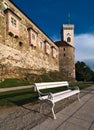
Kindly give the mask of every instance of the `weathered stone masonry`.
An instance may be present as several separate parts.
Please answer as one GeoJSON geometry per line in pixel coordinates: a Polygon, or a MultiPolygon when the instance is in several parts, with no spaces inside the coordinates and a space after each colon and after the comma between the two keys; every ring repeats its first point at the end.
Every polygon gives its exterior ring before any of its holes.
{"type": "Polygon", "coordinates": [[[74,57],[75,59],[74,50],[75,50],[74,45],[74,25],[69,24],[63,25],[63,27],[61,33],[61,41],[58,41],[54,43],[35,23],[27,16],[10,0],[0,0],[0,77],[6,78],[9,77],[20,77],[24,76],[24,73],[32,73],[41,74],[45,72],[50,72],[59,71],[64,74],[67,80],[70,79],[75,79],[75,66],[74,57]]]}
{"type": "MultiPolygon", "coordinates": [[[[44,69],[47,71],[45,72],[52,71],[59,71],[58,52],[58,48],[48,36],[44,33],[21,11],[11,2],[8,0],[0,0],[0,64],[1,64],[7,68],[7,71],[11,73],[10,76],[14,77],[19,75],[16,70],[15,74],[11,72],[18,68],[30,69],[32,74],[32,72],[36,73],[40,73],[40,70],[44,69]]],[[[8,76],[7,73],[6,76],[8,76]]]]}

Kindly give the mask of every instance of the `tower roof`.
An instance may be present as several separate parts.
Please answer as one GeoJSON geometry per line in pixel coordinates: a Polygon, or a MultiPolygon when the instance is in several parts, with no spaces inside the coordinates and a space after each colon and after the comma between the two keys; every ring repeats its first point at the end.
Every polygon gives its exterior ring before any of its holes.
{"type": "Polygon", "coordinates": [[[72,28],[73,29],[74,28],[74,24],[63,24],[63,28],[72,28]]]}
{"type": "Polygon", "coordinates": [[[73,46],[69,44],[65,41],[56,41],[55,44],[56,45],[59,47],[62,46],[69,46],[75,48],[73,46]]]}

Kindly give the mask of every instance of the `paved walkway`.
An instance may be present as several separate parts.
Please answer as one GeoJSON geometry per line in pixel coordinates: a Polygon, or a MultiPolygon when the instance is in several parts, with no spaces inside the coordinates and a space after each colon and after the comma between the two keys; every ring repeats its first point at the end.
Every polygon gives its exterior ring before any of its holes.
{"type": "Polygon", "coordinates": [[[80,103],[79,103],[76,101],[67,107],[56,114],[57,118],[58,119],[54,120],[50,118],[49,118],[45,121],[42,123],[38,125],[34,128],[31,130],[94,130],[94,87],[90,88],[92,89],[88,89],[85,91],[82,92],[86,92],[86,95],[82,97],[80,103]]]}
{"type": "Polygon", "coordinates": [[[21,86],[8,88],[0,88],[0,92],[12,91],[17,90],[30,88],[34,85],[28,85],[26,86],[21,86]]]}
{"type": "Polygon", "coordinates": [[[52,113],[50,111],[50,110],[46,104],[45,105],[46,109],[42,112],[44,113],[39,113],[39,103],[35,104],[30,104],[18,107],[19,106],[5,109],[0,108],[0,130],[94,130],[94,86],[87,89],[81,91],[81,96],[80,94],[81,99],[80,103],[75,99],[77,99],[76,97],[72,97],[69,99],[64,100],[57,103],[55,107],[55,110],[57,119],[55,121],[52,117],[52,113]]]}

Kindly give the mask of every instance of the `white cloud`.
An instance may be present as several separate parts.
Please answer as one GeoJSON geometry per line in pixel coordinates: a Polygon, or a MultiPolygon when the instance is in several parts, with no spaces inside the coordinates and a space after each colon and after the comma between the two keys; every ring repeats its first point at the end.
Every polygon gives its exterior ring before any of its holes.
{"type": "Polygon", "coordinates": [[[94,59],[94,34],[79,34],[81,35],[76,35],[75,38],[75,60],[78,61],[78,60],[81,61],[89,60],[94,59]]]}
{"type": "MultiPolygon", "coordinates": [[[[85,34],[83,34],[75,35],[75,61],[84,61],[90,68],[94,70],[94,34],[92,33],[93,34],[87,33],[85,34]]],[[[59,41],[61,39],[59,38],[55,35],[51,38],[55,41],[59,41]]]]}
{"type": "Polygon", "coordinates": [[[54,36],[50,38],[53,39],[54,42],[57,41],[61,40],[60,39],[57,35],[52,35],[54,36]]]}

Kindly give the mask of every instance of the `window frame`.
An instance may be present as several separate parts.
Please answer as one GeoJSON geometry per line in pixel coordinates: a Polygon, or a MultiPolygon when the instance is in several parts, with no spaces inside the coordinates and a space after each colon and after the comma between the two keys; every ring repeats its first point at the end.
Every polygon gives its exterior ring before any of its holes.
{"type": "Polygon", "coordinates": [[[11,25],[16,28],[17,28],[17,20],[13,17],[11,15],[11,25]]]}
{"type": "Polygon", "coordinates": [[[57,56],[57,49],[54,47],[52,47],[52,55],[55,59],[57,56]]]}
{"type": "Polygon", "coordinates": [[[31,27],[29,27],[28,29],[27,27],[29,39],[29,44],[32,46],[36,47],[37,45],[37,32],[31,27]]]}
{"type": "Polygon", "coordinates": [[[6,24],[7,22],[6,31],[7,31],[9,35],[12,34],[11,36],[14,36],[19,37],[19,27],[21,18],[16,14],[15,13],[15,12],[8,8],[4,11],[6,15],[6,24]]]}
{"type": "Polygon", "coordinates": [[[45,50],[48,55],[51,53],[51,46],[46,40],[45,44],[46,48],[45,49],[47,50],[45,50]]]}
{"type": "Polygon", "coordinates": [[[70,43],[71,42],[71,38],[69,37],[67,37],[67,42],[70,43]]]}

